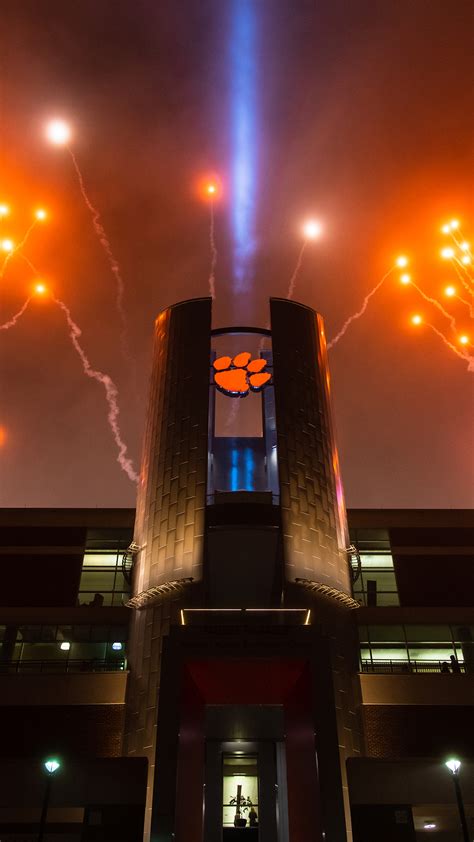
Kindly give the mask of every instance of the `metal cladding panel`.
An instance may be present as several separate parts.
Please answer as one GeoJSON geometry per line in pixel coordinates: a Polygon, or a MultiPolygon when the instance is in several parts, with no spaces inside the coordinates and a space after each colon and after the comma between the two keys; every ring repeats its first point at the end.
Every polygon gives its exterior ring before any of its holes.
{"type": "Polygon", "coordinates": [[[211,298],[187,301],[173,306],[162,312],[156,320],[152,376],[137,506],[135,541],[142,548],[138,555],[134,580],[134,594],[168,580],[186,577],[201,579],[202,573],[206,492],[211,312],[211,298]]]}
{"type": "Polygon", "coordinates": [[[286,579],[292,581],[298,577],[311,579],[350,594],[351,590],[347,554],[343,551],[348,545],[346,514],[331,412],[329,371],[322,318],[308,307],[283,299],[270,299],[271,317],[280,491],[286,579]]]}

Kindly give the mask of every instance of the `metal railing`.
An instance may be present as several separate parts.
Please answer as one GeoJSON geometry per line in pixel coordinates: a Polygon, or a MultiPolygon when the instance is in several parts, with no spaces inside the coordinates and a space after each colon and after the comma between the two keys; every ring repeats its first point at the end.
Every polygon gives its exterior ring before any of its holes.
{"type": "Polygon", "coordinates": [[[0,675],[5,674],[31,674],[46,673],[51,674],[105,672],[125,671],[127,663],[125,658],[110,658],[108,659],[59,659],[37,660],[21,660],[0,662],[0,675]]]}
{"type": "MultiPolygon", "coordinates": [[[[411,660],[361,660],[361,673],[386,674],[424,674],[428,673],[449,674],[453,674],[450,662],[443,661],[411,660]]],[[[459,672],[466,673],[465,665],[463,662],[457,662],[459,667],[459,672]]]]}

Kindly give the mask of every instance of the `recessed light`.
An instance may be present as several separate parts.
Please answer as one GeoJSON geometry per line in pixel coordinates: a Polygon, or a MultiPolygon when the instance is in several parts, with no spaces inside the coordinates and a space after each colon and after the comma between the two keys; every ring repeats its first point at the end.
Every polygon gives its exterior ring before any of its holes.
{"type": "Polygon", "coordinates": [[[429,822],[429,821],[424,823],[424,829],[427,830],[431,830],[436,829],[437,826],[435,822],[429,822]]]}

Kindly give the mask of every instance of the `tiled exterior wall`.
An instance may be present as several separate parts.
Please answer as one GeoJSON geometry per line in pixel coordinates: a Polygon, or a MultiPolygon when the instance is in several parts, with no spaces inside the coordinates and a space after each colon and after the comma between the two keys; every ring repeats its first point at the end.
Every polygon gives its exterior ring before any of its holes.
{"type": "MultiPolygon", "coordinates": [[[[349,543],[343,494],[331,412],[329,371],[322,318],[311,309],[285,300],[271,299],[271,316],[281,509],[283,533],[285,576],[287,583],[299,578],[311,579],[351,595],[349,567],[345,549],[349,543]]],[[[331,640],[332,667],[347,840],[352,840],[351,818],[346,769],[347,758],[361,753],[361,742],[357,690],[353,677],[357,667],[352,661],[357,644],[349,618],[337,611],[333,622],[330,616],[321,622],[331,640]]]]}
{"type": "Polygon", "coordinates": [[[202,575],[204,525],[206,494],[211,312],[211,299],[197,299],[176,305],[161,313],[156,320],[154,356],[138,498],[135,540],[142,549],[137,559],[134,587],[135,594],[149,587],[171,579],[191,576],[198,581],[202,575]]]}
{"type": "MultiPolygon", "coordinates": [[[[168,580],[192,577],[198,582],[202,577],[206,489],[211,311],[211,299],[197,299],[176,305],[161,313],[156,321],[154,355],[137,509],[135,541],[142,548],[137,557],[134,575],[133,595],[168,580]]],[[[148,757],[149,766],[145,839],[149,839],[156,745],[156,727],[163,637],[169,633],[173,604],[166,601],[160,606],[135,611],[130,627],[129,664],[131,672],[127,700],[127,718],[125,740],[125,753],[148,757]]]]}
{"type": "Polygon", "coordinates": [[[351,593],[347,556],[343,549],[348,545],[345,511],[332,423],[329,396],[329,376],[322,320],[313,310],[286,300],[271,299],[271,319],[280,488],[281,510],[284,538],[286,579],[292,581],[297,577],[311,579],[347,593],[351,593]]]}
{"type": "Polygon", "coordinates": [[[347,837],[348,842],[352,840],[352,829],[351,814],[347,773],[347,758],[352,757],[359,757],[362,753],[362,740],[360,714],[360,689],[354,675],[356,667],[354,660],[355,647],[357,643],[355,639],[355,631],[349,616],[327,631],[331,641],[331,654],[334,694],[339,748],[339,753],[347,837]]]}

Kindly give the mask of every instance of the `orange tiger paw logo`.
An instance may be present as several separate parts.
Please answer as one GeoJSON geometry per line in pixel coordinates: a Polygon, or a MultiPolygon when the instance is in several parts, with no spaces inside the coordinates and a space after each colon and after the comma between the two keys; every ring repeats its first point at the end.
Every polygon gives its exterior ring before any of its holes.
{"type": "Polygon", "coordinates": [[[262,358],[251,360],[251,353],[243,352],[232,358],[228,356],[221,356],[213,362],[214,374],[214,381],[218,389],[226,395],[242,397],[248,395],[250,390],[255,392],[260,390],[271,380],[271,373],[263,371],[268,362],[262,358]]]}

